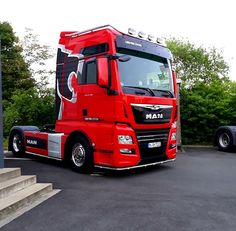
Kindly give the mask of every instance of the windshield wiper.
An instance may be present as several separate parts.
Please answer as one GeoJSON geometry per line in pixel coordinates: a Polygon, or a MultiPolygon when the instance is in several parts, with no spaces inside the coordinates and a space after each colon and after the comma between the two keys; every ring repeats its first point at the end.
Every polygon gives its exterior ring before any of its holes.
{"type": "Polygon", "coordinates": [[[152,89],[152,91],[156,91],[166,93],[168,93],[169,96],[171,96],[171,98],[175,98],[174,97],[173,91],[172,93],[170,90],[156,89],[152,89]]]}
{"type": "Polygon", "coordinates": [[[132,88],[144,90],[150,93],[150,95],[155,96],[155,94],[152,89],[144,87],[130,86],[122,86],[125,87],[132,88]]]}

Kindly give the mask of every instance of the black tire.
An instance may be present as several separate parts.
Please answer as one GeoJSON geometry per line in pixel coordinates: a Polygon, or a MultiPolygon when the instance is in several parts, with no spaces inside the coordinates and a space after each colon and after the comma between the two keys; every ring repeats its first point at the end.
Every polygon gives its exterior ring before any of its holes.
{"type": "Polygon", "coordinates": [[[217,145],[219,150],[224,151],[229,151],[233,150],[233,136],[230,130],[229,130],[225,128],[224,128],[217,131],[216,138],[216,143],[217,145]]]}
{"type": "Polygon", "coordinates": [[[24,139],[23,135],[20,131],[16,130],[13,130],[11,134],[9,139],[9,143],[11,148],[12,153],[16,156],[19,157],[23,157],[25,154],[24,139]]]}
{"type": "Polygon", "coordinates": [[[91,173],[93,170],[94,165],[93,162],[93,151],[88,141],[83,137],[78,136],[74,138],[71,143],[69,160],[72,170],[82,173],[91,173]]]}

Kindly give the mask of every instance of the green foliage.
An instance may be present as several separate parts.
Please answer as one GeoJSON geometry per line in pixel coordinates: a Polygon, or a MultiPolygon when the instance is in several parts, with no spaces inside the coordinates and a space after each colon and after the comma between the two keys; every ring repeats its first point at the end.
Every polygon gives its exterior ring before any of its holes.
{"type": "Polygon", "coordinates": [[[212,143],[212,139],[217,126],[233,124],[236,122],[236,84],[230,81],[228,77],[229,68],[227,64],[224,60],[221,52],[214,48],[206,49],[202,47],[197,47],[189,42],[172,39],[167,42],[168,46],[174,55],[174,59],[173,63],[177,74],[177,78],[181,79],[182,81],[180,92],[180,102],[182,134],[182,140],[184,144],[203,144],[212,143]]]}
{"type": "Polygon", "coordinates": [[[229,81],[225,82],[215,81],[208,85],[200,82],[195,85],[192,89],[183,88],[181,91],[181,113],[182,135],[182,139],[183,143],[188,144],[193,144],[200,143],[204,144],[211,143],[213,138],[214,133],[217,128],[222,125],[227,125],[232,124],[236,122],[236,96],[232,97],[231,92],[236,88],[235,84],[229,81]]]}
{"type": "Polygon", "coordinates": [[[35,88],[31,88],[27,90],[16,90],[12,96],[10,103],[5,107],[4,116],[4,135],[8,135],[9,132],[12,126],[17,125],[31,125],[42,126],[42,125],[55,122],[55,110],[54,93],[52,89],[48,89],[45,91],[39,93],[35,88]]]}
{"type": "Polygon", "coordinates": [[[53,90],[47,88],[47,84],[48,76],[53,72],[46,69],[46,61],[51,58],[53,54],[49,46],[39,44],[38,36],[33,34],[32,29],[27,29],[23,42],[19,42],[19,39],[16,37],[10,24],[6,22],[0,23],[0,34],[2,45],[2,61],[3,91],[4,131],[4,135],[7,136],[12,126],[17,125],[33,125],[40,126],[44,124],[53,123],[54,121],[55,108],[55,103],[53,90]]]}
{"type": "Polygon", "coordinates": [[[182,80],[183,87],[190,87],[194,86],[198,81],[202,82],[206,84],[211,84],[212,81],[219,80],[224,81],[228,80],[228,76],[229,68],[227,64],[224,60],[222,53],[215,48],[209,48],[208,50],[202,47],[197,47],[189,42],[179,41],[181,40],[172,39],[167,42],[167,44],[174,56],[174,60],[173,62],[176,72],[177,76],[182,80]]]}
{"type": "Polygon", "coordinates": [[[14,34],[12,26],[7,22],[0,22],[0,35],[2,47],[1,51],[2,55],[2,93],[3,100],[9,101],[11,97],[13,92],[17,89],[27,89],[33,87],[35,82],[31,75],[30,70],[29,72],[28,66],[24,59],[22,55],[22,48],[19,44],[19,40],[14,34]]]}
{"type": "Polygon", "coordinates": [[[39,36],[36,34],[34,34],[33,30],[29,28],[26,28],[25,33],[25,35],[21,43],[23,48],[23,55],[24,59],[26,62],[32,75],[36,81],[36,85],[38,89],[43,90],[47,88],[50,76],[56,72],[48,68],[47,63],[49,59],[53,58],[55,54],[54,53],[50,46],[44,44],[40,44],[39,40],[39,36]]]}
{"type": "Polygon", "coordinates": [[[4,150],[8,150],[8,137],[4,137],[3,140],[3,146],[4,150]]]}

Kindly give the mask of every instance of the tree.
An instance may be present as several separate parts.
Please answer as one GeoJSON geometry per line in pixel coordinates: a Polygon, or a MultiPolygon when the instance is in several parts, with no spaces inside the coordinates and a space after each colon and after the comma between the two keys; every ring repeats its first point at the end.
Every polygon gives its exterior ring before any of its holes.
{"type": "Polygon", "coordinates": [[[184,87],[191,87],[195,85],[199,81],[205,84],[209,84],[213,81],[218,80],[225,81],[229,79],[228,77],[229,67],[227,63],[224,60],[222,52],[213,47],[208,50],[202,47],[197,47],[193,44],[188,41],[186,42],[180,40],[174,39],[170,39],[167,43],[167,45],[173,53],[174,57],[174,61],[173,61],[176,71],[177,76],[181,79],[184,87]]]}
{"type": "Polygon", "coordinates": [[[34,86],[35,82],[30,72],[27,64],[24,60],[22,53],[22,48],[19,44],[19,40],[14,34],[12,26],[7,22],[0,22],[0,35],[2,46],[2,77],[3,75],[2,84],[3,89],[2,94],[3,100],[10,100],[13,92],[17,89],[28,89],[34,86]]]}
{"type": "Polygon", "coordinates": [[[227,63],[224,61],[222,52],[214,48],[206,49],[202,47],[197,47],[189,42],[172,39],[167,42],[168,46],[174,55],[174,59],[173,63],[176,70],[177,75],[182,81],[180,92],[180,102],[182,137],[183,144],[212,143],[212,138],[217,127],[224,125],[236,123],[236,100],[235,91],[236,85],[229,80],[228,73],[229,68],[227,63]]]}
{"type": "Polygon", "coordinates": [[[53,54],[49,46],[39,44],[38,35],[34,35],[31,29],[27,29],[23,42],[20,43],[18,38],[16,37],[10,24],[6,22],[4,22],[0,24],[0,35],[2,40],[3,72],[3,97],[4,119],[4,135],[7,136],[10,130],[13,125],[36,125],[40,126],[46,123],[53,123],[55,114],[54,90],[47,88],[47,81],[48,77],[52,72],[46,68],[46,61],[53,56],[53,54]],[[35,78],[38,80],[36,84],[35,78]]]}
{"type": "Polygon", "coordinates": [[[39,39],[39,35],[35,34],[34,33],[32,29],[28,28],[26,28],[25,33],[25,35],[21,43],[23,48],[23,55],[24,59],[28,65],[29,68],[32,75],[36,81],[36,85],[39,90],[41,89],[45,90],[47,88],[49,81],[50,76],[54,73],[56,72],[47,66],[47,61],[55,56],[54,52],[53,51],[50,46],[44,44],[40,44],[39,39]]]}
{"type": "Polygon", "coordinates": [[[236,124],[236,96],[231,94],[235,90],[236,84],[230,81],[221,82],[223,81],[216,80],[209,85],[199,82],[194,86],[190,89],[184,87],[181,91],[181,115],[182,133],[182,137],[183,143],[188,144],[194,144],[198,143],[205,144],[212,143],[215,130],[220,126],[225,125],[230,125],[236,124]]]}
{"type": "Polygon", "coordinates": [[[4,115],[4,131],[5,135],[8,135],[10,130],[12,126],[17,125],[31,125],[42,126],[42,125],[55,122],[55,111],[54,92],[50,89],[39,93],[36,88],[31,88],[27,90],[16,90],[12,96],[10,102],[6,105],[4,115]]]}

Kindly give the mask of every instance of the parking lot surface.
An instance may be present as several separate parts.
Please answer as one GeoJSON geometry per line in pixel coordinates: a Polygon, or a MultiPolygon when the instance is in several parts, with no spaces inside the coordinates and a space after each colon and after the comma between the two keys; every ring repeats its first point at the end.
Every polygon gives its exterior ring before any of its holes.
{"type": "Polygon", "coordinates": [[[205,231],[209,230],[220,231],[231,231],[236,230],[236,153],[224,153],[212,148],[187,148],[184,153],[178,153],[177,161],[164,165],[142,169],[123,172],[106,172],[98,171],[91,175],[78,174],[65,167],[59,162],[44,160],[38,158],[17,160],[19,159],[5,159],[5,167],[21,167],[22,174],[36,174],[39,182],[51,182],[58,189],[63,189],[60,193],[1,228],[1,231],[43,231],[48,230],[52,231],[107,230],[149,230],[174,231],[178,230],[205,231]]]}

